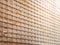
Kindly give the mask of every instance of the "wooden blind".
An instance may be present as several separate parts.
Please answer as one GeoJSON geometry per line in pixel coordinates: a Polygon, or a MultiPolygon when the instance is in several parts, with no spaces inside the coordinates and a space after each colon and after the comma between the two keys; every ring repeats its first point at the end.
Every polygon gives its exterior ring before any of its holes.
{"type": "Polygon", "coordinates": [[[59,12],[55,9],[57,9],[56,5],[55,0],[0,0],[0,45],[60,45],[60,17],[59,12]]]}

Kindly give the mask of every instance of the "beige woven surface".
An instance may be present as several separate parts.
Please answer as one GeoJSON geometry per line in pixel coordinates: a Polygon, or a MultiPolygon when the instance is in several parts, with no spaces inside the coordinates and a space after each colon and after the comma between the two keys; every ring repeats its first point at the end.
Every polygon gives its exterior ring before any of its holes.
{"type": "Polygon", "coordinates": [[[57,9],[55,4],[54,1],[55,0],[0,0],[0,45],[60,45],[60,36],[59,38],[60,34],[60,17],[58,13],[55,9],[57,9]]]}

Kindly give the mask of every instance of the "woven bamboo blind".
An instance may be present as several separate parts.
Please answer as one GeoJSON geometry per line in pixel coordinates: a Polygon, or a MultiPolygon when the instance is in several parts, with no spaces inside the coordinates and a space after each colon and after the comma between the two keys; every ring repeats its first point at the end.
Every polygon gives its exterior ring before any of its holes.
{"type": "Polygon", "coordinates": [[[55,1],[53,0],[0,0],[0,45],[60,45],[60,17],[57,11],[56,10],[57,6],[56,8],[55,1]]]}

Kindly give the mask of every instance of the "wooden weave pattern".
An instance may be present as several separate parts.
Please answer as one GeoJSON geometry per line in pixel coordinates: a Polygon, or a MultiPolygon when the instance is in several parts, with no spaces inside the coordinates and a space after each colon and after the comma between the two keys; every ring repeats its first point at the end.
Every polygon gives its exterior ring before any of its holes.
{"type": "Polygon", "coordinates": [[[60,36],[59,38],[60,34],[60,18],[59,13],[54,9],[57,9],[56,4],[55,6],[54,0],[0,0],[0,45],[60,45],[60,36]]]}

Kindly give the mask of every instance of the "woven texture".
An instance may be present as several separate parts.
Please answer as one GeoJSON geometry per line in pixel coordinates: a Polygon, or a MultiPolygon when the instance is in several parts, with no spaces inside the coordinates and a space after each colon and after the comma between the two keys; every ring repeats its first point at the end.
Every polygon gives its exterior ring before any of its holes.
{"type": "Polygon", "coordinates": [[[60,19],[59,12],[55,9],[57,9],[56,4],[54,0],[0,0],[0,45],[60,45],[60,36],[59,38],[60,34],[60,19]]]}

